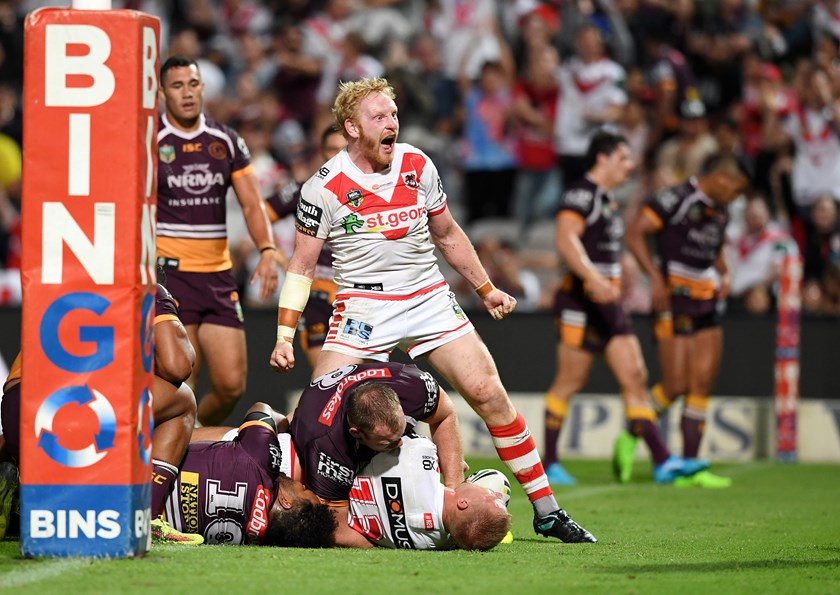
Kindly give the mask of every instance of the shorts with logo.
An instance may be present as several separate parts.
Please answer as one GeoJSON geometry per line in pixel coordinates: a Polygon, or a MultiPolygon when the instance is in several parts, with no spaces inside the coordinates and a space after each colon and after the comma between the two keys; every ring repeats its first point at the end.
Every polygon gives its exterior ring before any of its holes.
{"type": "Polygon", "coordinates": [[[670,299],[671,307],[669,311],[655,313],[654,322],[654,332],[656,340],[660,341],[669,339],[675,336],[691,336],[700,331],[720,326],[720,319],[717,309],[716,299],[704,300],[699,300],[679,295],[672,295],[670,299]]]}
{"type": "Polygon", "coordinates": [[[372,292],[363,293],[346,290],[337,295],[328,335],[323,349],[355,357],[377,361],[388,361],[391,352],[396,346],[414,358],[472,332],[474,327],[457,302],[454,294],[444,280],[429,287],[405,296],[386,295],[378,296],[372,292]]]}
{"type": "Polygon", "coordinates": [[[586,297],[581,287],[576,282],[570,291],[558,290],[555,295],[554,312],[560,342],[571,347],[595,353],[601,353],[614,336],[633,334],[633,330],[623,309],[619,303],[606,304],[593,302],[586,297]]]}
{"type": "Polygon", "coordinates": [[[185,272],[166,269],[166,287],[178,303],[179,317],[184,325],[208,323],[240,329],[244,328],[244,316],[240,302],[236,284],[230,270],[209,273],[185,272]]]}
{"type": "Polygon", "coordinates": [[[303,311],[299,324],[301,347],[305,350],[323,345],[326,339],[336,294],[336,285],[333,281],[322,279],[315,279],[311,288],[309,299],[303,311]]]}

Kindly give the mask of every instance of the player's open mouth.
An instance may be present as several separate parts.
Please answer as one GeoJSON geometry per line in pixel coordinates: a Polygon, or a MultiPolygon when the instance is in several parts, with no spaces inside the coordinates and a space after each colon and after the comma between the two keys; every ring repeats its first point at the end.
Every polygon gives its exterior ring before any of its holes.
{"type": "Polygon", "coordinates": [[[381,144],[386,152],[391,150],[396,140],[396,136],[387,137],[382,139],[381,144]]]}

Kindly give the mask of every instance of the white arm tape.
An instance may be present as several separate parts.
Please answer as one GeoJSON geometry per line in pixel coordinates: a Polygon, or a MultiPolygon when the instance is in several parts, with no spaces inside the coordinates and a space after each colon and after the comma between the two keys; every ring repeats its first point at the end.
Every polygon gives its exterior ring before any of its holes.
{"type": "Polygon", "coordinates": [[[295,273],[287,273],[279,297],[278,307],[282,309],[288,309],[302,312],[308,300],[311,286],[313,282],[311,278],[295,273]]]}

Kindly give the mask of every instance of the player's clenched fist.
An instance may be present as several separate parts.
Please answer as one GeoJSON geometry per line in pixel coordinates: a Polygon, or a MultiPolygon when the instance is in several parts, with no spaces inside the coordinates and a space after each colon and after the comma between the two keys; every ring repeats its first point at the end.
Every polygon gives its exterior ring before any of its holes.
{"type": "Polygon", "coordinates": [[[295,365],[294,350],[292,343],[284,341],[278,341],[270,357],[270,365],[276,370],[280,372],[286,372],[292,369],[295,365]]]}

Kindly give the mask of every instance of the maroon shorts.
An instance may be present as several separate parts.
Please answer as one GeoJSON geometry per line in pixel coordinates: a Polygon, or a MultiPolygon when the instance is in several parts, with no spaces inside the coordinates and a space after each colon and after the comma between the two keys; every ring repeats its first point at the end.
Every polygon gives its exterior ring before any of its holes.
{"type": "Polygon", "coordinates": [[[3,436],[5,440],[5,452],[13,457],[16,462],[20,463],[20,390],[21,384],[19,383],[14,386],[6,390],[2,398],[2,404],[0,404],[0,416],[2,416],[3,436]]]}
{"type": "Polygon", "coordinates": [[[700,331],[720,326],[720,320],[716,300],[698,300],[685,296],[671,295],[671,311],[656,313],[654,320],[654,333],[657,340],[664,340],[677,336],[691,336],[700,331]]]}
{"type": "Polygon", "coordinates": [[[236,284],[230,270],[210,273],[185,272],[166,269],[166,287],[175,299],[179,309],[179,318],[184,325],[208,323],[242,329],[244,318],[236,284]]]}
{"type": "Polygon", "coordinates": [[[575,348],[597,353],[602,352],[611,339],[616,336],[633,334],[633,330],[625,313],[620,304],[603,304],[594,302],[586,298],[582,291],[576,291],[573,287],[571,291],[558,291],[555,296],[554,311],[560,342],[575,348]]]}

